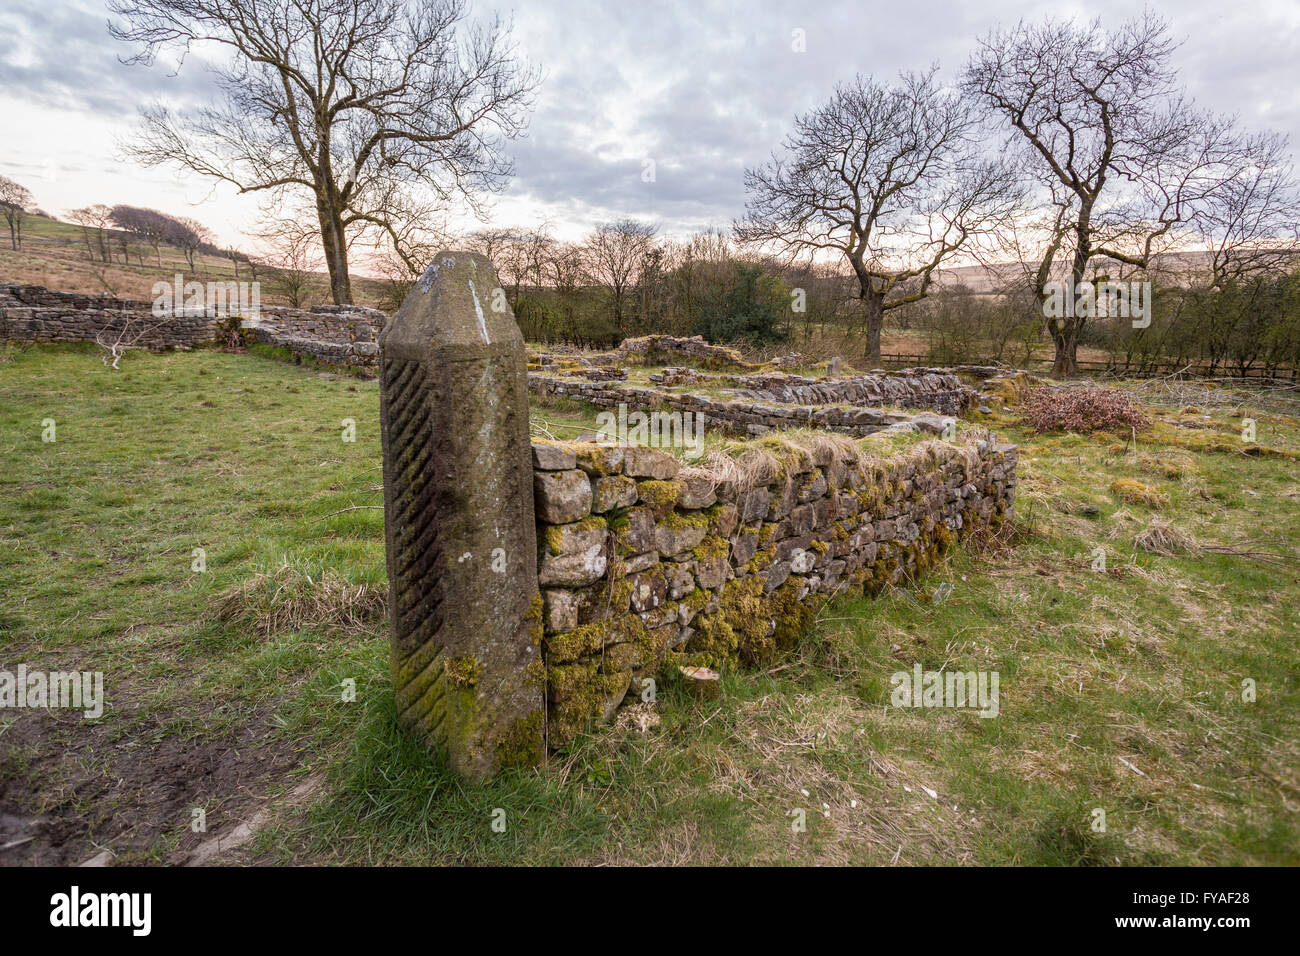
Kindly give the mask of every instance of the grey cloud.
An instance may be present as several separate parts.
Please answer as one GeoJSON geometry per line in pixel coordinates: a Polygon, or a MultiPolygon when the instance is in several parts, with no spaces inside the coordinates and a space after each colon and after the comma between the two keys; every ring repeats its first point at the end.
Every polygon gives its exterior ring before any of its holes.
{"type": "Polygon", "coordinates": [[[62,0],[56,3],[0,6],[0,31],[10,34],[9,49],[0,56],[0,90],[41,106],[134,120],[139,106],[162,97],[181,105],[209,100],[215,89],[211,74],[203,70],[203,63],[195,56],[173,76],[165,66],[127,66],[118,60],[132,52],[129,46],[113,39],[107,31],[108,13],[102,5],[82,0],[62,0]]]}
{"type": "MultiPolygon", "coordinates": [[[[1060,0],[949,0],[890,5],[871,0],[838,0],[813,4],[700,0],[615,4],[565,0],[535,0],[514,10],[515,36],[523,53],[547,71],[528,139],[511,144],[517,175],[506,196],[556,224],[585,229],[598,220],[628,214],[657,220],[666,232],[681,232],[707,224],[725,225],[744,211],[743,169],[766,159],[780,144],[794,116],[824,101],[836,83],[862,72],[884,78],[939,62],[943,76],[954,80],[978,38],[997,25],[1061,14],[1060,0]],[[655,183],[640,181],[645,157],[657,162],[655,183]],[[804,30],[806,53],[792,50],[792,30],[804,30]]],[[[211,75],[194,59],[172,78],[165,67],[127,67],[116,59],[130,52],[107,34],[105,9],[93,0],[49,0],[36,7],[0,0],[0,27],[14,33],[16,49],[0,53],[0,90],[55,108],[118,118],[127,131],[139,105],[164,97],[182,103],[206,102],[213,90],[211,75]]],[[[1294,64],[1300,51],[1300,20],[1293,0],[1279,0],[1250,8],[1209,0],[1157,3],[1177,36],[1187,39],[1175,60],[1191,93],[1208,108],[1240,114],[1243,124],[1280,130],[1300,140],[1300,94],[1294,81],[1294,64]]],[[[1082,0],[1087,14],[1115,24],[1138,12],[1130,0],[1082,0]]],[[[509,13],[512,0],[476,0],[476,14],[509,13]]]]}

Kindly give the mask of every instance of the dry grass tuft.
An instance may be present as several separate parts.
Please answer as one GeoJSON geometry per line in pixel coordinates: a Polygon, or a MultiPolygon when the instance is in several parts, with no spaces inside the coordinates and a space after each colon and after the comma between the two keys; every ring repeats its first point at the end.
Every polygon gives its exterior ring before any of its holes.
{"type": "Polygon", "coordinates": [[[1139,481],[1132,479],[1121,478],[1114,481],[1110,486],[1111,492],[1124,501],[1131,504],[1141,504],[1154,509],[1164,508],[1168,503],[1168,496],[1158,489],[1139,481]]]}
{"type": "Polygon", "coordinates": [[[1146,528],[1135,537],[1134,543],[1140,549],[1151,553],[1165,556],[1184,553],[1197,553],[1202,549],[1192,536],[1173,526],[1158,517],[1153,519],[1146,528]]]}
{"type": "Polygon", "coordinates": [[[1139,456],[1138,463],[1139,467],[1146,472],[1156,474],[1171,480],[1181,479],[1197,472],[1197,467],[1191,456],[1182,454],[1171,454],[1158,456],[1144,455],[1139,456]]]}
{"type": "Polygon", "coordinates": [[[275,633],[322,627],[335,627],[350,631],[367,630],[382,621],[387,609],[388,584],[350,584],[330,568],[315,576],[286,563],[269,573],[260,572],[216,598],[211,606],[219,619],[228,623],[245,623],[268,638],[275,633]]]}

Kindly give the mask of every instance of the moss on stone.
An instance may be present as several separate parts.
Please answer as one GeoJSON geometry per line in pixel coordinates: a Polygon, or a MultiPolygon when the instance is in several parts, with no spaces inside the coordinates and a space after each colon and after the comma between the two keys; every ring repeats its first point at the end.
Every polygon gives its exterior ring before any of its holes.
{"type": "Polygon", "coordinates": [[[698,613],[707,605],[711,593],[704,588],[696,587],[692,592],[684,597],[681,602],[693,610],[698,613]]]}
{"type": "Polygon", "coordinates": [[[560,701],[572,696],[575,691],[592,680],[596,674],[600,663],[599,658],[567,664],[554,664],[547,669],[546,678],[548,697],[551,701],[560,701]]]}
{"type": "Polygon", "coordinates": [[[677,480],[646,479],[637,482],[638,496],[639,502],[649,507],[657,519],[662,519],[670,512],[685,489],[684,483],[677,480]]]}
{"type": "Polygon", "coordinates": [[[772,617],[764,602],[763,582],[759,577],[752,575],[730,583],[724,590],[720,609],[727,623],[736,636],[736,654],[740,661],[749,666],[755,666],[771,659],[775,654],[776,646],[772,636],[772,617]]]}
{"type": "Polygon", "coordinates": [[[499,739],[496,746],[497,760],[498,765],[503,768],[536,766],[544,760],[544,746],[543,737],[544,715],[540,709],[527,715],[515,719],[504,734],[499,739]]]}
{"type": "Polygon", "coordinates": [[[480,662],[471,656],[451,659],[444,659],[443,663],[445,672],[449,680],[458,687],[472,687],[476,685],[482,670],[480,662]]]}
{"type": "Polygon", "coordinates": [[[758,551],[752,559],[744,566],[750,573],[755,575],[763,573],[772,565],[776,558],[777,554],[776,549],[770,547],[758,551]]]}
{"type": "Polygon", "coordinates": [[[660,522],[661,526],[671,530],[694,529],[707,529],[709,522],[707,516],[700,512],[688,513],[675,511],[666,515],[660,522]]]}
{"type": "Polygon", "coordinates": [[[807,595],[799,597],[800,584],[792,578],[775,590],[767,599],[770,612],[775,624],[771,639],[778,650],[786,650],[792,647],[812,623],[817,609],[826,599],[820,595],[807,595]]]}
{"type": "Polygon", "coordinates": [[[589,442],[578,444],[572,444],[571,447],[581,467],[590,474],[605,476],[616,474],[622,471],[623,450],[618,447],[589,442]]]}
{"type": "Polygon", "coordinates": [[[687,649],[691,654],[691,663],[714,668],[720,668],[728,665],[735,661],[738,640],[737,636],[727,621],[725,615],[720,610],[711,613],[698,615],[692,623],[695,633],[687,644],[687,649]]]}
{"type": "Polygon", "coordinates": [[[579,531],[591,531],[595,530],[602,531],[608,530],[608,526],[606,520],[603,516],[591,515],[574,523],[570,526],[579,531]]]}
{"type": "Polygon", "coordinates": [[[569,632],[551,635],[547,640],[548,664],[571,661],[596,652],[605,645],[627,641],[643,639],[645,626],[637,614],[623,614],[582,625],[569,632]]]}
{"type": "Polygon", "coordinates": [[[531,642],[534,647],[540,648],[544,635],[544,601],[540,591],[531,598],[526,620],[531,642]]]}
{"type": "Polygon", "coordinates": [[[720,558],[724,559],[730,554],[730,544],[727,539],[717,535],[708,535],[703,540],[692,552],[693,558],[702,563],[708,563],[720,558]]]}
{"type": "Polygon", "coordinates": [[[613,581],[609,589],[609,605],[617,613],[622,613],[627,611],[634,585],[630,577],[623,577],[613,581]]]}
{"type": "Polygon", "coordinates": [[[603,516],[590,515],[575,522],[561,525],[547,525],[543,533],[544,545],[547,551],[552,555],[559,555],[564,553],[564,536],[567,529],[573,532],[596,531],[604,531],[609,529],[606,520],[603,516]]]}
{"type": "Polygon", "coordinates": [[[569,742],[590,724],[603,716],[610,698],[621,689],[626,690],[630,678],[629,671],[609,674],[597,674],[588,682],[577,688],[572,696],[551,707],[549,728],[552,745],[561,745],[569,742]]]}

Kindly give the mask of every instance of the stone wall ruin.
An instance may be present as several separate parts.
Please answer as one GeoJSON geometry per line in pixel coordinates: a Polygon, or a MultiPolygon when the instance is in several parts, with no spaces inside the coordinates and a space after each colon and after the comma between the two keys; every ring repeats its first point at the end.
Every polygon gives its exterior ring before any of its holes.
{"type": "Polygon", "coordinates": [[[873,593],[925,572],[961,537],[1013,514],[1017,449],[975,433],[958,444],[928,440],[892,456],[876,448],[881,439],[823,441],[806,448],[774,439],[756,443],[739,464],[748,481],[702,469],[683,469],[674,457],[654,449],[586,443],[533,443],[539,583],[543,600],[549,747],[559,747],[642,692],[642,680],[662,675],[666,666],[761,666],[792,645],[825,599],[852,591],[873,593]]]}
{"type": "MultiPolygon", "coordinates": [[[[305,310],[266,307],[244,337],[331,364],[374,369],[380,377],[393,678],[400,719],[467,776],[484,777],[507,765],[535,763],[639,695],[645,681],[689,667],[762,666],[793,644],[824,600],[854,591],[871,594],[921,575],[966,534],[995,525],[1014,512],[1017,450],[976,428],[950,433],[951,420],[990,393],[1019,384],[989,368],[979,394],[950,370],[927,369],[811,377],[750,365],[732,349],[664,335],[628,340],[612,353],[527,355],[512,316],[485,307],[497,282],[487,261],[466,253],[441,254],[392,321],[375,310],[326,306],[305,310]],[[665,452],[634,446],[531,440],[528,431],[528,392],[575,398],[597,407],[682,411],[749,440],[728,449],[729,462],[689,468],[665,452]],[[626,368],[673,363],[632,383],[626,368]],[[943,432],[951,441],[878,432],[943,432]]],[[[221,340],[230,320],[206,313],[153,318],[148,303],[0,283],[0,341],[88,342],[131,321],[151,321],[142,348],[190,348],[221,340]]]]}

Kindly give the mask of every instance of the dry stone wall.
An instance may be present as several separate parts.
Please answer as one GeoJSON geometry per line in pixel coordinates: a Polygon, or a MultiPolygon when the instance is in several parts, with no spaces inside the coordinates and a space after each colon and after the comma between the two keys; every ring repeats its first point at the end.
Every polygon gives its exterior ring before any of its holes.
{"type": "Polygon", "coordinates": [[[777,372],[730,378],[731,384],[737,388],[740,397],[762,402],[776,402],[803,405],[825,405],[839,403],[859,405],[892,405],[908,408],[930,408],[948,415],[959,415],[974,407],[978,394],[949,369],[915,368],[900,371],[817,379],[777,372]]]}
{"type": "Polygon", "coordinates": [[[559,747],[642,691],[642,680],[662,673],[667,665],[763,664],[793,643],[825,599],[854,590],[873,593],[926,570],[961,536],[1013,514],[1017,449],[980,433],[959,444],[928,440],[896,455],[880,457],[871,452],[880,439],[815,443],[809,452],[769,437],[739,458],[740,473],[758,471],[755,482],[681,467],[674,457],[654,449],[586,443],[532,443],[539,580],[543,602],[549,747],[559,747]]]}
{"type": "Polygon", "coordinates": [[[150,303],[101,295],[84,295],[56,292],[37,286],[0,283],[0,341],[47,342],[93,342],[100,338],[111,343],[121,337],[130,339],[137,347],[155,350],[191,348],[213,342],[217,337],[220,323],[214,315],[182,313],[162,321],[151,316],[150,303]]]}
{"type": "MultiPolygon", "coordinates": [[[[957,415],[971,407],[977,395],[952,374],[938,370],[912,370],[908,372],[873,374],[826,382],[776,374],[728,379],[728,384],[754,386],[735,389],[736,398],[717,398],[695,392],[674,392],[658,386],[625,385],[609,381],[594,382],[529,372],[529,390],[541,395],[555,395],[583,401],[601,408],[625,406],[630,410],[669,410],[701,416],[704,426],[723,429],[744,436],[758,436],[773,430],[804,426],[855,436],[869,435],[893,427],[914,428],[937,434],[943,432],[944,421],[935,414],[901,414],[870,406],[885,404],[914,408],[929,408],[946,415],[957,415]],[[811,404],[819,400],[836,404],[811,404]]],[[[674,375],[670,382],[699,381],[674,375]]]]}
{"type": "Polygon", "coordinates": [[[658,365],[670,364],[666,360],[683,360],[688,364],[715,370],[752,370],[761,367],[746,361],[741,353],[732,347],[710,344],[701,336],[681,337],[664,334],[652,334],[644,336],[624,339],[616,349],[602,352],[593,352],[564,347],[554,347],[550,351],[530,353],[529,360],[532,366],[548,370],[560,370],[567,366],[610,366],[619,364],[658,365]]]}
{"type": "Polygon", "coordinates": [[[308,357],[327,364],[354,367],[373,368],[377,366],[379,354],[379,337],[385,327],[388,318],[385,312],[358,306],[317,306],[308,311],[273,307],[262,309],[258,322],[243,331],[248,340],[288,349],[295,355],[308,357]]]}
{"type": "MultiPolygon", "coordinates": [[[[153,350],[182,349],[223,342],[233,319],[217,314],[216,310],[177,310],[164,318],[153,315],[151,302],[100,295],[85,295],[52,291],[40,286],[0,283],[0,340],[44,343],[114,341],[122,338],[136,347],[153,350]]],[[[306,310],[269,306],[260,308],[257,321],[242,330],[246,340],[289,349],[293,353],[333,365],[375,367],[379,351],[378,338],[388,318],[382,311],[356,306],[320,306],[306,310]]]]}

